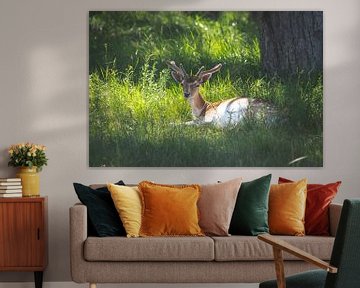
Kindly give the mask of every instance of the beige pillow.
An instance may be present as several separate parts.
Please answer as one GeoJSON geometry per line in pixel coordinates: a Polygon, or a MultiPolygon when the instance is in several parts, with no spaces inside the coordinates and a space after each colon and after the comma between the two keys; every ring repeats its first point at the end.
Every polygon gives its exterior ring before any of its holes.
{"type": "Polygon", "coordinates": [[[199,224],[204,233],[208,235],[221,236],[229,236],[228,232],[230,224],[238,193],[242,182],[242,178],[237,178],[226,182],[214,184],[202,185],[200,187],[201,191],[198,206],[200,217],[199,224]]]}

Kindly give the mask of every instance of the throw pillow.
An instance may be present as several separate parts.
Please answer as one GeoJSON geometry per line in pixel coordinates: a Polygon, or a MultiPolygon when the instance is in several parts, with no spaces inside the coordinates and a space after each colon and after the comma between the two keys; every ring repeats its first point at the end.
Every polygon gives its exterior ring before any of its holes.
{"type": "Polygon", "coordinates": [[[229,230],[231,219],[236,201],[236,198],[242,182],[242,178],[238,178],[229,181],[215,184],[201,185],[201,194],[197,205],[198,205],[200,216],[199,225],[204,233],[208,235],[221,236],[229,236],[229,230]]]}
{"type": "MultiPolygon", "coordinates": [[[[307,198],[306,202],[305,223],[305,233],[308,235],[329,236],[329,226],[330,228],[329,219],[329,207],[336,194],[341,183],[341,181],[336,181],[338,182],[326,184],[307,184],[307,198]]],[[[290,183],[294,181],[285,178],[279,177],[278,183],[290,183]]]]}
{"type": "Polygon", "coordinates": [[[250,235],[255,236],[261,233],[269,233],[268,220],[268,205],[270,184],[272,174],[267,175],[249,182],[244,182],[242,183],[239,191],[230,225],[229,233],[236,235],[250,235]]]}
{"type": "MultiPolygon", "coordinates": [[[[104,187],[97,189],[93,189],[87,186],[83,185],[79,183],[73,183],[74,188],[77,195],[79,199],[87,208],[88,222],[93,229],[95,236],[103,237],[108,236],[126,236],[125,230],[121,222],[108,189],[104,187]]],[[[121,180],[116,184],[125,185],[121,180]]]]}
{"type": "Polygon", "coordinates": [[[303,179],[293,183],[275,184],[271,185],[269,199],[269,226],[271,234],[294,235],[299,236],[303,236],[305,232],[304,221],[305,215],[306,199],[307,189],[306,191],[307,179],[303,179]]]}
{"type": "Polygon", "coordinates": [[[125,229],[127,237],[139,237],[139,233],[141,224],[141,215],[142,209],[140,192],[138,188],[134,187],[120,186],[112,184],[108,184],[107,186],[113,200],[118,213],[125,229]]]}
{"type": "Polygon", "coordinates": [[[199,185],[189,185],[177,186],[157,184],[143,180],[138,186],[141,192],[143,210],[142,211],[142,222],[140,232],[140,236],[172,236],[176,235],[181,236],[190,236],[188,235],[202,236],[203,234],[198,224],[199,219],[198,214],[197,204],[200,194],[200,189],[199,185]]]}

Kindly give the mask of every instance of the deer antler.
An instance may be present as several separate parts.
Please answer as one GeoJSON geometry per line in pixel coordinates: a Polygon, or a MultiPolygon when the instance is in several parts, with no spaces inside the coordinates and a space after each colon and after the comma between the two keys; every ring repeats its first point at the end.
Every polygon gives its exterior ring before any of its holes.
{"type": "Polygon", "coordinates": [[[185,70],[182,64],[181,63],[179,68],[176,64],[175,61],[166,61],[167,64],[170,69],[175,72],[179,74],[184,77],[188,78],[189,76],[185,70]]]}
{"type": "Polygon", "coordinates": [[[202,66],[195,75],[195,76],[199,76],[201,72],[201,71],[206,67],[202,66]]]}
{"type": "Polygon", "coordinates": [[[208,70],[204,71],[202,71],[203,67],[201,67],[196,75],[199,76],[206,74],[212,74],[220,70],[222,66],[221,62],[220,64],[218,64],[212,68],[208,70]]]}
{"type": "Polygon", "coordinates": [[[189,76],[185,70],[182,64],[183,63],[180,63],[180,67],[182,71],[186,77],[187,79],[189,76]]]}
{"type": "Polygon", "coordinates": [[[175,61],[166,61],[167,64],[170,69],[177,73],[178,73],[183,76],[185,75],[183,70],[176,65],[175,61]]]}

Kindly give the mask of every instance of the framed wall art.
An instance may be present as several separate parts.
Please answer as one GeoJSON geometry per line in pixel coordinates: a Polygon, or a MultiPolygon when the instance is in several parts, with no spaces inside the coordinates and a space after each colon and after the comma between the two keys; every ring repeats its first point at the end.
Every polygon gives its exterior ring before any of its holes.
{"type": "Polygon", "coordinates": [[[323,165],[323,13],[319,11],[179,11],[90,11],[89,20],[89,166],[94,167],[304,167],[319,167],[323,165]]]}

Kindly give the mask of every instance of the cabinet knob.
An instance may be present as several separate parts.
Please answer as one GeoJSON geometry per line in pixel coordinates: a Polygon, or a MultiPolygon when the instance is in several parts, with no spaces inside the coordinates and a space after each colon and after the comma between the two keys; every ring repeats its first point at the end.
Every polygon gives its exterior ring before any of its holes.
{"type": "Polygon", "coordinates": [[[37,240],[40,240],[40,230],[38,227],[37,232],[37,240]]]}

